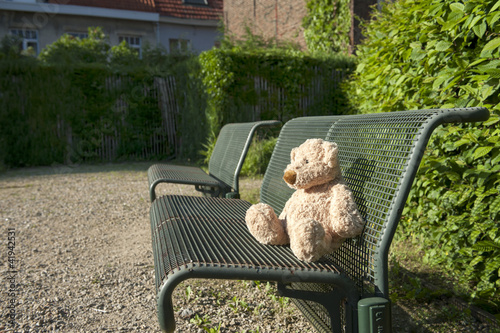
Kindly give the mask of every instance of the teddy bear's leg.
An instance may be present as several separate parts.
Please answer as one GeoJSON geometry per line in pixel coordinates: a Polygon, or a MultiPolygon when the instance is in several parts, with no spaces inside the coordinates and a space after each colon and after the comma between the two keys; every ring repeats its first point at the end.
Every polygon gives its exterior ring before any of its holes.
{"type": "Polygon", "coordinates": [[[247,211],[245,220],[250,232],[260,243],[272,245],[284,245],[289,243],[289,239],[284,226],[284,222],[277,217],[272,207],[264,203],[260,203],[251,206],[247,211]]]}
{"type": "Polygon", "coordinates": [[[292,226],[288,225],[288,232],[290,239],[290,246],[294,254],[301,260],[309,262],[317,260],[325,254],[330,252],[330,245],[328,241],[328,237],[325,233],[323,226],[318,222],[312,219],[308,219],[297,223],[292,226]]]}
{"type": "Polygon", "coordinates": [[[334,232],[329,231],[331,232],[326,232],[325,239],[325,254],[334,252],[336,250],[340,248],[345,240],[345,239],[341,237],[337,234],[334,232]]]}

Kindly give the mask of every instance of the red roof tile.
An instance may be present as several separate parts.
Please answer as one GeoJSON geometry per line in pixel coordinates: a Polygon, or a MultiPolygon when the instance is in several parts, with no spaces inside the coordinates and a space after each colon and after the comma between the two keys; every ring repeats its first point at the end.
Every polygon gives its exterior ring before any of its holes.
{"type": "Polygon", "coordinates": [[[185,3],[181,0],[155,0],[157,11],[163,16],[182,18],[210,20],[217,20],[221,18],[223,14],[223,0],[208,0],[208,5],[194,5],[185,3]]]}
{"type": "Polygon", "coordinates": [[[223,12],[223,0],[207,0],[208,5],[198,5],[185,3],[181,0],[100,0],[48,0],[49,3],[106,8],[150,12],[157,12],[162,16],[164,16],[187,19],[216,20],[221,19],[223,12]]]}

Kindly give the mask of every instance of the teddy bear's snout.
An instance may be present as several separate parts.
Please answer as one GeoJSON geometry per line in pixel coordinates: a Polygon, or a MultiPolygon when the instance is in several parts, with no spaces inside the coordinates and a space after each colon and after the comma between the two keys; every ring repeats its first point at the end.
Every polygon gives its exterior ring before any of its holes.
{"type": "Polygon", "coordinates": [[[285,173],[283,179],[284,177],[285,182],[286,182],[291,185],[295,184],[296,180],[296,178],[297,174],[292,170],[287,170],[285,173]]]}

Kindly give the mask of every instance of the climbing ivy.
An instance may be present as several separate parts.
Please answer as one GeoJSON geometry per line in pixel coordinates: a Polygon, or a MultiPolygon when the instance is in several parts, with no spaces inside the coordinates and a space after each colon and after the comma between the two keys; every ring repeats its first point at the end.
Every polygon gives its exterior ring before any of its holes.
{"type": "Polygon", "coordinates": [[[346,56],[331,56],[327,58],[317,58],[309,56],[297,50],[290,48],[281,49],[275,48],[248,49],[240,46],[235,46],[228,49],[215,49],[204,52],[199,57],[200,61],[202,78],[208,97],[207,117],[211,131],[216,135],[223,124],[230,122],[252,121],[254,116],[263,119],[277,119],[285,121],[293,117],[306,115],[339,114],[347,112],[347,102],[338,86],[341,82],[336,82],[331,78],[336,70],[343,71],[346,75],[354,68],[354,59],[346,56]],[[300,99],[312,93],[307,89],[313,79],[319,79],[318,86],[323,89],[315,91],[315,101],[299,108],[300,99]],[[255,80],[261,80],[268,86],[259,90],[255,88],[255,80]],[[253,107],[259,107],[259,115],[255,114],[253,107]]]}
{"type": "Polygon", "coordinates": [[[304,28],[304,35],[309,52],[338,52],[348,54],[350,41],[349,36],[351,25],[350,0],[309,0],[306,5],[307,9],[307,13],[303,20],[302,24],[304,28]]]}
{"type": "Polygon", "coordinates": [[[500,232],[498,226],[500,214],[500,71],[500,1],[478,0],[461,1],[445,0],[401,0],[387,3],[380,13],[374,13],[374,19],[366,25],[364,33],[366,39],[358,48],[358,65],[348,89],[351,102],[363,113],[418,109],[484,106],[491,111],[491,119],[480,124],[454,125],[438,129],[431,139],[404,212],[400,237],[413,239],[425,252],[424,259],[429,263],[438,265],[457,277],[469,289],[475,301],[485,303],[492,312],[500,312],[500,232]]]}

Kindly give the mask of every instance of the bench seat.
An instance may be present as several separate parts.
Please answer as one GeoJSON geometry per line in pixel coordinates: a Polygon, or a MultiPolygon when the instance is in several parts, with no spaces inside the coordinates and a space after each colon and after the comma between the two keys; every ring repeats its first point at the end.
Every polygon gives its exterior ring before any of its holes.
{"type": "MultiPolygon", "coordinates": [[[[168,333],[174,330],[173,306],[170,295],[178,283],[190,278],[209,278],[215,275],[221,279],[275,281],[285,285],[294,282],[322,283],[341,288],[343,296],[349,296],[349,301],[354,302],[359,298],[356,287],[335,263],[325,257],[319,261],[307,263],[297,259],[288,246],[269,246],[261,244],[250,234],[244,220],[246,211],[252,205],[244,200],[235,199],[194,197],[190,196],[171,195],[161,197],[154,201],[151,208],[153,241],[156,245],[155,259],[157,289],[166,294],[159,296],[163,304],[158,304],[160,311],[166,315],[161,317],[161,325],[168,333]],[[168,260],[163,256],[168,253],[168,260]],[[164,280],[165,275],[170,277],[164,280]]],[[[340,312],[340,302],[338,302],[336,313],[340,312]]],[[[315,301],[321,301],[320,297],[315,301]]]]}

